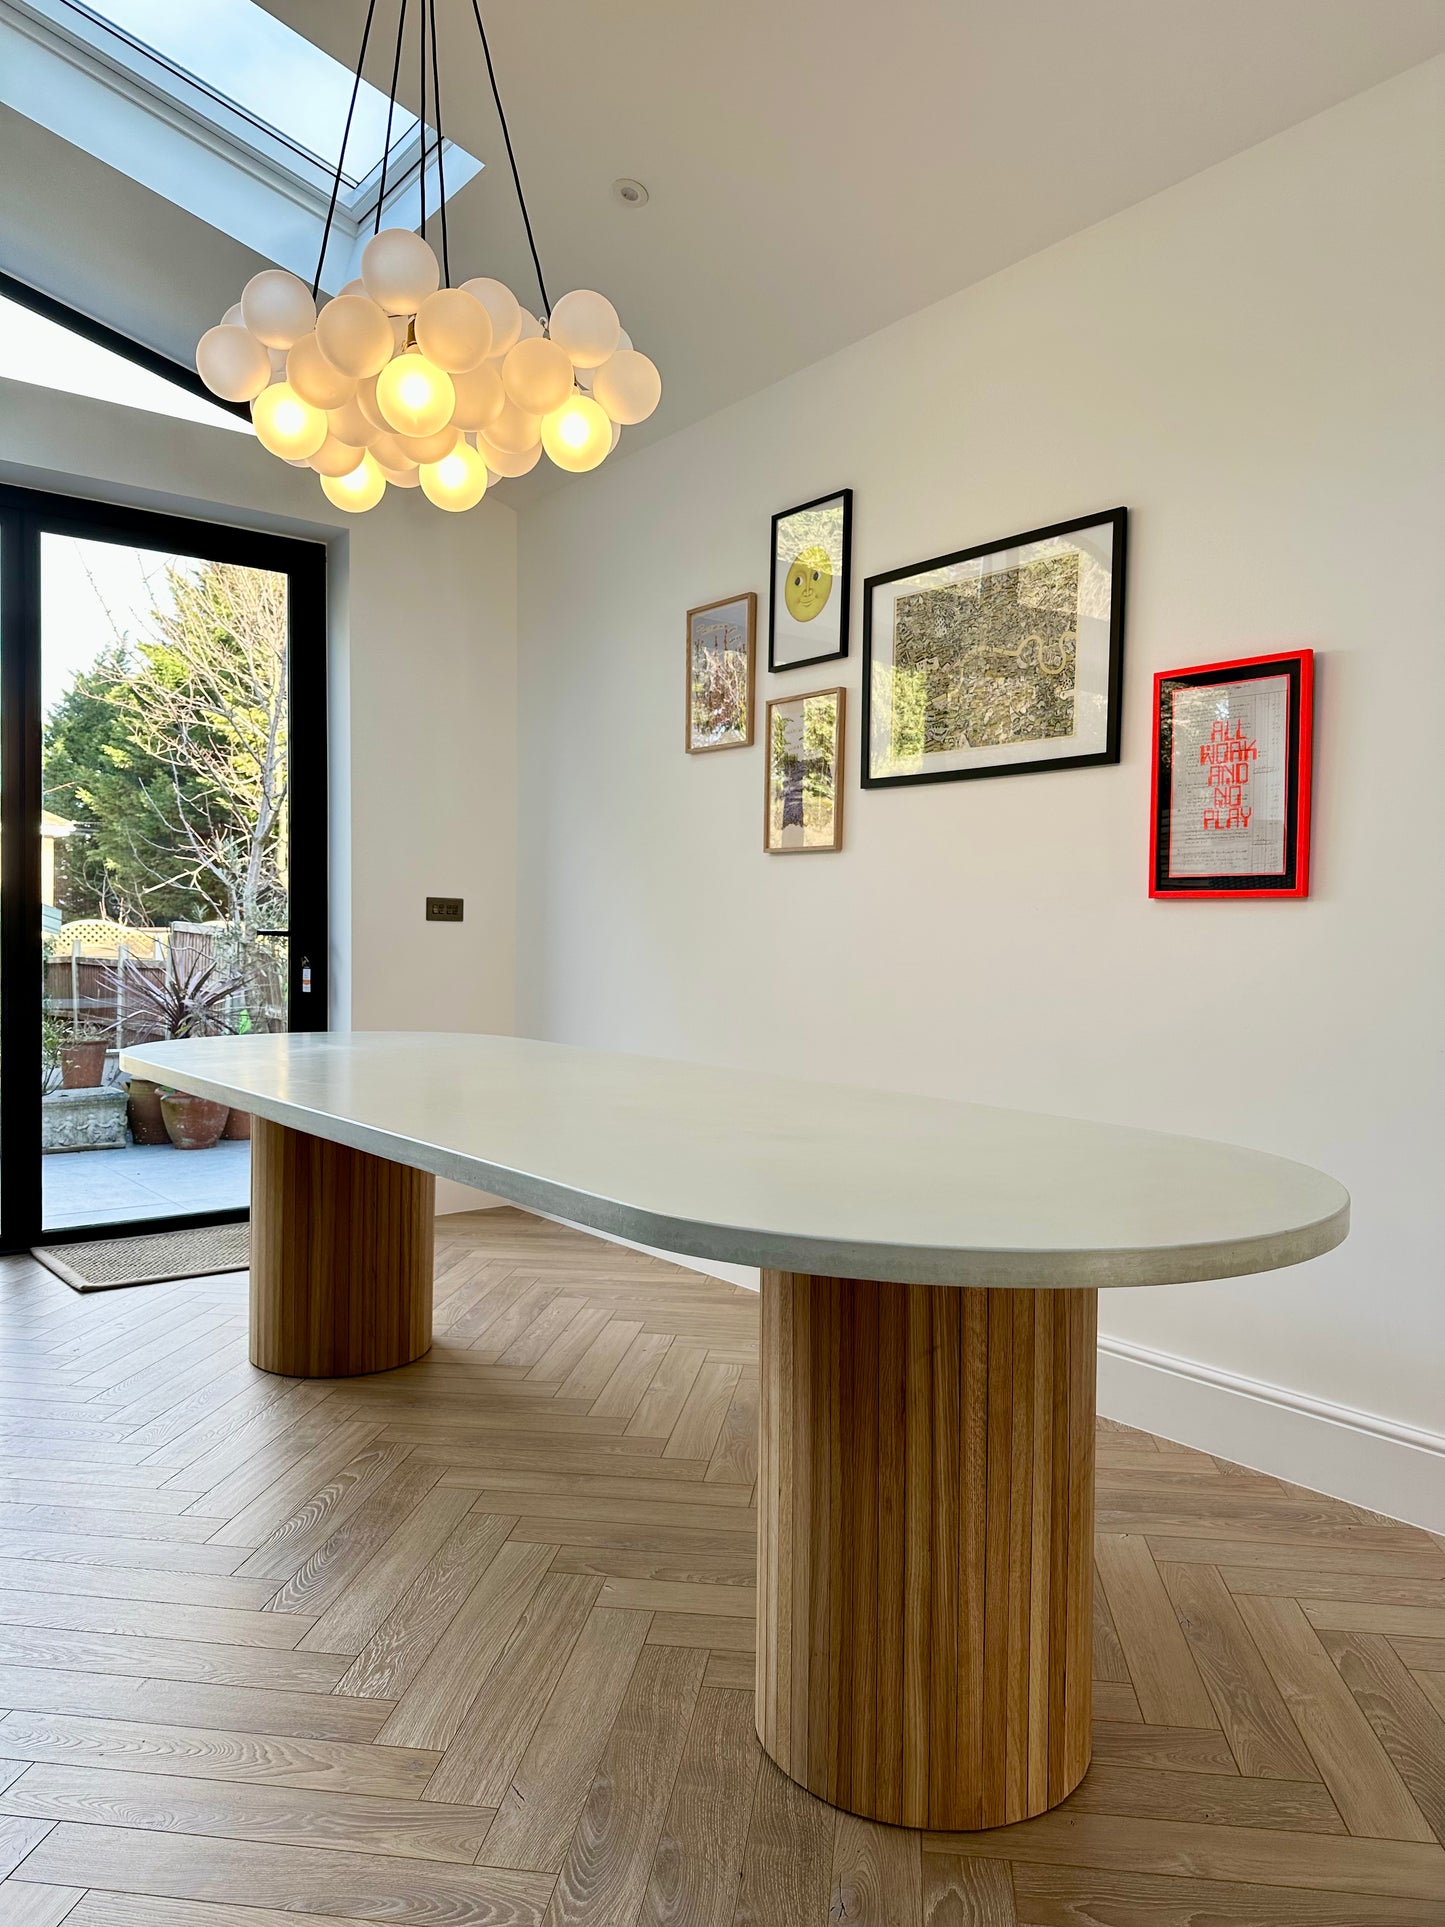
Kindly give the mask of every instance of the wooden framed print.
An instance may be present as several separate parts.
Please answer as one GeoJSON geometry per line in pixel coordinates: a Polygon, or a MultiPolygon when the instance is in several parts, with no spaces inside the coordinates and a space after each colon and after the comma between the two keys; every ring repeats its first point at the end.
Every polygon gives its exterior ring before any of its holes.
{"type": "Polygon", "coordinates": [[[747,746],[752,743],[755,663],[756,593],[750,592],[688,611],[687,621],[686,750],[692,754],[747,746]]]}
{"type": "Polygon", "coordinates": [[[794,697],[773,699],[766,706],[766,739],[764,850],[771,854],[830,852],[841,849],[842,820],[845,690],[833,688],[794,697]]]}
{"type": "Polygon", "coordinates": [[[1313,704],[1313,650],[1301,650],[1160,673],[1154,679],[1154,753],[1151,810],[1150,897],[1304,897],[1308,895],[1313,704]]]}
{"type": "Polygon", "coordinates": [[[845,658],[848,652],[850,610],[852,489],[845,489],[773,516],[771,527],[768,668],[774,672],[845,658]]]}
{"type": "Polygon", "coordinates": [[[863,787],[884,787],[1115,763],[1119,760],[1127,510],[1120,508],[989,543],[868,578],[864,586],[863,787]]]}

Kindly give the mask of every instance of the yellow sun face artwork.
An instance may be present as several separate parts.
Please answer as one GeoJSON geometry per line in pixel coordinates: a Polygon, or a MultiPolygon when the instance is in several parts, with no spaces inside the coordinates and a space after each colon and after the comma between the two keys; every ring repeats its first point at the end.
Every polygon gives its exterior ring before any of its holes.
{"type": "Polygon", "coordinates": [[[806,623],[816,618],[827,604],[833,583],[832,567],[828,552],[819,545],[805,547],[795,558],[788,569],[784,589],[785,605],[790,616],[799,623],[806,623]]]}

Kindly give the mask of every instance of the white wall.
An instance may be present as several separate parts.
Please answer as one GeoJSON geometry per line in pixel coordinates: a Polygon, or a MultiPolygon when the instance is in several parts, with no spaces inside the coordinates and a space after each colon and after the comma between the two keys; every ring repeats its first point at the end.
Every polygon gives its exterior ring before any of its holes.
{"type": "MultiPolygon", "coordinates": [[[[526,509],[520,526],[520,1031],[558,1039],[927,1091],[1233,1139],[1322,1165],[1355,1193],[1354,1235],[1339,1253],[1276,1277],[1106,1297],[1102,1326],[1114,1339],[1432,1432],[1445,1431],[1441,1064],[1445,865],[1439,733],[1445,698],[1441,509],[1445,62],[1406,74],[526,509]],[[1122,766],[863,794],[856,789],[858,708],[851,717],[845,852],[802,866],[761,855],[762,749],[691,759],[681,752],[684,610],[765,583],[770,513],[848,483],[856,489],[854,650],[840,678],[857,689],[860,585],[864,574],[1122,502],[1133,510],[1122,766]],[[1308,903],[1152,903],[1146,898],[1151,680],[1154,670],[1304,644],[1319,650],[1315,891],[1308,903]]],[[[838,681],[830,666],[759,681],[759,698],[838,681]]]]}
{"type": "Polygon", "coordinates": [[[218,429],[0,380],[0,480],[268,528],[325,541],[329,546],[333,873],[333,1021],[338,1027],[509,1030],[512,1022],[515,882],[515,515],[499,502],[466,517],[441,516],[413,492],[393,495],[364,518],[332,510],[312,476],[287,470],[249,439],[218,429]],[[430,893],[464,896],[467,917],[461,927],[425,923],[423,899],[430,893]]]}

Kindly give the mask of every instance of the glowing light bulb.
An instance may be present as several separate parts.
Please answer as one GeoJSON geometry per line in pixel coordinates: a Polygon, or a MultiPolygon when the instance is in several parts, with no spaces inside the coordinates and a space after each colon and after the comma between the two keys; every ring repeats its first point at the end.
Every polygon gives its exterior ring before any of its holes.
{"type": "Polygon", "coordinates": [[[541,438],[544,449],[555,465],[570,472],[581,473],[597,467],[611,451],[613,424],[603,408],[586,394],[576,393],[560,408],[544,417],[541,428],[541,438]]]}
{"type": "Polygon", "coordinates": [[[407,436],[426,436],[438,432],[450,422],[455,404],[455,391],[450,376],[415,350],[398,356],[386,365],[377,378],[376,397],[377,406],[392,429],[407,436]]]}
{"type": "Polygon", "coordinates": [[[386,478],[370,453],[364,453],[356,466],[346,474],[336,477],[322,474],[321,485],[328,499],[337,507],[349,512],[363,512],[372,508],[381,500],[387,486],[386,478]]]}
{"type": "Polygon", "coordinates": [[[465,511],[480,502],[488,485],[487,463],[464,439],[458,443],[452,452],[434,464],[421,464],[419,472],[421,489],[435,506],[450,511],[465,511]]]}
{"type": "Polygon", "coordinates": [[[252,417],[258,438],[270,452],[287,461],[306,461],[320,449],[330,431],[326,413],[304,400],[284,379],[263,389],[252,404],[252,417]]]}

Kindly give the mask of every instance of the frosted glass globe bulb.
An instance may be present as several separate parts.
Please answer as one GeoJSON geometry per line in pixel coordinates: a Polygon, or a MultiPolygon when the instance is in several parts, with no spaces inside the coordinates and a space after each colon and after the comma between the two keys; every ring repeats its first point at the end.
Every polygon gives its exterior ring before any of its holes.
{"type": "Polygon", "coordinates": [[[440,462],[454,450],[460,438],[460,432],[453,424],[449,424],[430,436],[417,436],[397,435],[396,440],[408,461],[415,464],[432,464],[440,462]]]}
{"type": "Polygon", "coordinates": [[[487,309],[466,289],[441,289],[427,298],[418,310],[415,321],[416,342],[421,351],[437,366],[453,374],[476,369],[492,351],[492,323],[487,309]]]}
{"type": "Polygon", "coordinates": [[[354,396],[340,407],[327,411],[329,432],[342,442],[357,447],[369,446],[380,432],[354,396]]]}
{"type": "Polygon", "coordinates": [[[357,383],[354,375],[344,372],[327,358],[320,346],[315,332],[301,336],[288,352],[285,377],[299,395],[314,406],[326,410],[339,407],[354,397],[357,383]]]}
{"type": "Polygon", "coordinates": [[[522,339],[509,351],[502,364],[502,381],[509,399],[525,412],[543,417],[562,407],[574,387],[572,365],[565,351],[553,341],[539,337],[522,339]]]}
{"type": "Polygon", "coordinates": [[[440,284],[440,267],[431,247],[421,236],[405,229],[383,229],[364,247],[360,274],[370,297],[392,316],[415,313],[440,284]]]}
{"type": "Polygon", "coordinates": [[[513,454],[520,454],[535,445],[540,446],[541,417],[522,409],[508,399],[484,432],[488,441],[498,448],[513,454]]]}
{"type": "Polygon", "coordinates": [[[491,471],[499,477],[511,479],[524,475],[537,465],[543,452],[540,440],[535,440],[525,449],[518,451],[504,449],[491,441],[486,434],[478,434],[476,438],[477,449],[491,471]]]}
{"type": "Polygon", "coordinates": [[[268,350],[243,327],[223,324],[207,331],[201,338],[196,351],[197,370],[209,390],[223,399],[234,402],[252,401],[269,383],[271,372],[268,350]]]}
{"type": "Polygon", "coordinates": [[[391,432],[376,435],[369,445],[370,451],[383,469],[389,473],[394,470],[403,471],[416,465],[403,446],[402,439],[391,432]]]}
{"type": "Polygon", "coordinates": [[[377,375],[391,357],[395,345],[391,322],[385,311],[366,295],[343,294],[325,305],[317,316],[316,339],[321,353],[338,369],[359,380],[377,375]]]}
{"type": "Polygon", "coordinates": [[[410,351],[389,362],[377,378],[376,403],[387,424],[398,433],[415,436],[433,435],[450,421],[455,404],[455,392],[450,376],[418,351],[410,351]]]}
{"type": "Polygon", "coordinates": [[[306,461],[320,449],[328,434],[327,414],[303,399],[284,379],[263,389],[252,404],[252,417],[258,438],[270,452],[287,461],[306,461]]]}
{"type": "Polygon", "coordinates": [[[346,444],[329,432],[327,437],[318,450],[310,457],[307,465],[321,475],[336,478],[345,476],[357,467],[364,452],[362,447],[346,444]]]}
{"type": "Polygon", "coordinates": [[[326,496],[336,507],[351,512],[363,512],[372,508],[382,499],[387,485],[386,478],[370,453],[365,453],[353,469],[339,477],[322,474],[321,485],[326,496]]]}
{"type": "Polygon", "coordinates": [[[268,269],[257,273],[247,283],[240,299],[246,328],[269,348],[289,349],[298,338],[314,329],[316,317],[315,303],[308,288],[297,276],[281,269],[268,269]]]}
{"type": "Polygon", "coordinates": [[[592,369],[605,361],[618,347],[621,325],[615,308],[605,296],[590,290],[576,290],[563,296],[552,309],[548,325],[549,338],[566,352],[576,369],[592,369]]]}
{"type": "Polygon", "coordinates": [[[553,463],[568,472],[581,473],[597,467],[611,451],[613,424],[603,409],[590,396],[575,394],[558,410],[544,417],[541,430],[542,444],[553,463]]]}
{"type": "Polygon", "coordinates": [[[624,426],[640,423],[655,411],[661,396],[661,378],[655,366],[647,356],[630,349],[620,349],[597,369],[592,386],[593,395],[613,421],[624,426]]]}
{"type": "Polygon", "coordinates": [[[486,461],[466,442],[460,439],[452,452],[435,464],[422,464],[419,470],[420,484],[428,499],[437,507],[454,512],[466,510],[480,502],[488,486],[486,461]]]}
{"type": "Polygon", "coordinates": [[[497,360],[486,360],[479,367],[467,372],[452,375],[456,401],[452,421],[462,429],[475,430],[487,427],[501,411],[507,400],[497,360]]]}
{"type": "Polygon", "coordinates": [[[522,322],[522,311],[512,291],[501,282],[489,277],[475,277],[462,284],[462,291],[472,295],[487,311],[492,325],[492,343],[489,353],[498,358],[514,345],[520,334],[522,322]]]}

